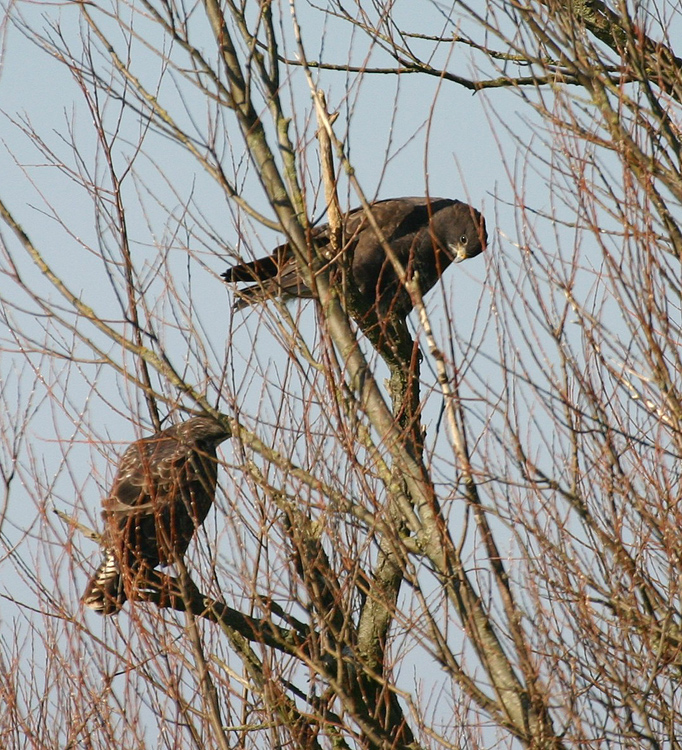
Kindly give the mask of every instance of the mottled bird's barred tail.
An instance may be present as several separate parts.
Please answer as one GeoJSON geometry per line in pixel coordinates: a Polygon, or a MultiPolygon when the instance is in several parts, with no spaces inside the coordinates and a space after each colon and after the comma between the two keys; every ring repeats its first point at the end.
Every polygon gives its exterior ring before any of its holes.
{"type": "Polygon", "coordinates": [[[124,590],[122,578],[113,550],[105,550],[104,559],[88,584],[81,600],[84,605],[103,615],[114,614],[120,610],[127,598],[124,590]]]}

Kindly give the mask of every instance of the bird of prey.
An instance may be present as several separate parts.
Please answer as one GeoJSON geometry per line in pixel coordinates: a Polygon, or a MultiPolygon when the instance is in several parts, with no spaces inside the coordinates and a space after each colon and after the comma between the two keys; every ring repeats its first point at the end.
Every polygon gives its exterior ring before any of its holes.
{"type": "MultiPolygon", "coordinates": [[[[487,236],[484,217],[474,208],[457,200],[441,198],[406,197],[379,201],[371,204],[371,211],[386,240],[410,279],[417,271],[422,296],[432,288],[449,265],[480,254],[486,248],[487,236]]],[[[343,217],[341,247],[346,252],[352,252],[351,274],[361,300],[369,308],[373,308],[380,319],[392,314],[404,319],[413,307],[410,295],[400,281],[381,241],[371,226],[364,209],[354,209],[343,217]]],[[[228,282],[254,282],[238,291],[237,309],[278,296],[284,298],[313,296],[299,273],[296,259],[289,244],[282,244],[268,257],[234,266],[221,275],[228,282]]],[[[328,224],[312,229],[311,236],[324,256],[331,257],[330,230],[328,224]]]]}
{"type": "Polygon", "coordinates": [[[103,561],[92,577],[82,598],[85,605],[102,614],[112,614],[120,610],[127,599],[127,592],[139,585],[143,587],[145,579],[157,565],[169,565],[184,555],[195,532],[205,519],[214,499],[217,480],[217,464],[216,447],[231,435],[210,416],[197,416],[131,444],[123,455],[109,495],[102,502],[105,531],[102,537],[103,561]]]}

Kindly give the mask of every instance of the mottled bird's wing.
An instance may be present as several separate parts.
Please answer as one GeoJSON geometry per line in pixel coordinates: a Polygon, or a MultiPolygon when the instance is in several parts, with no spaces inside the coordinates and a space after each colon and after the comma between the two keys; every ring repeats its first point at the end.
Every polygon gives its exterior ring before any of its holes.
{"type": "Polygon", "coordinates": [[[188,449],[176,439],[167,437],[162,433],[137,441],[128,448],[122,458],[109,496],[102,501],[105,514],[111,512],[122,513],[126,508],[131,512],[139,512],[148,507],[152,499],[167,496],[173,489],[183,465],[188,461],[189,455],[188,449]]]}
{"type": "Polygon", "coordinates": [[[195,417],[147,438],[136,441],[123,454],[110,494],[102,503],[106,529],[103,536],[104,560],[88,584],[83,599],[84,604],[99,612],[109,614],[119,610],[127,598],[125,580],[129,587],[136,587],[154,567],[172,562],[183,556],[195,531],[204,520],[213,501],[217,479],[216,446],[230,435],[219,423],[208,417],[195,417]]]}
{"type": "MultiPolygon", "coordinates": [[[[424,210],[429,202],[423,198],[404,198],[400,199],[390,199],[372,204],[372,212],[377,222],[386,236],[400,235],[417,229],[420,222],[428,221],[428,215],[424,210]]],[[[223,273],[222,277],[229,283],[265,281],[279,275],[285,277],[289,269],[286,267],[295,261],[289,242],[276,247],[269,256],[235,265],[223,273]]],[[[344,216],[344,243],[357,242],[362,234],[372,235],[367,238],[370,242],[376,239],[364,209],[358,207],[344,216]]],[[[324,224],[312,230],[311,235],[323,251],[327,247],[329,235],[329,224],[324,224]]],[[[430,202],[434,211],[440,198],[430,202]]]]}

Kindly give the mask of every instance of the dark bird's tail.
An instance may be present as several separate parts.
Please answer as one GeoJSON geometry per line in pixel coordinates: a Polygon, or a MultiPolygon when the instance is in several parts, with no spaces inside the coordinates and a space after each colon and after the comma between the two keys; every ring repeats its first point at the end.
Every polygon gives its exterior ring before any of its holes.
{"type": "Polygon", "coordinates": [[[243,282],[253,282],[248,286],[237,290],[237,297],[234,304],[234,309],[241,309],[257,303],[261,303],[279,297],[287,298],[292,297],[300,297],[307,298],[311,297],[311,293],[298,272],[288,244],[282,244],[269,256],[251,261],[238,264],[230,268],[221,275],[224,280],[231,284],[243,282]]]}
{"type": "Polygon", "coordinates": [[[104,560],[90,580],[81,599],[84,605],[103,615],[114,614],[120,610],[127,598],[124,590],[122,578],[115,555],[112,550],[106,550],[104,554],[104,560]]]}
{"type": "Polygon", "coordinates": [[[225,272],[221,275],[228,283],[247,282],[254,282],[249,286],[238,291],[234,306],[235,311],[259,302],[264,302],[277,296],[281,291],[278,284],[273,281],[279,271],[279,265],[274,255],[265,258],[236,265],[225,272]]]}
{"type": "Polygon", "coordinates": [[[263,281],[275,277],[278,273],[285,259],[279,247],[273,255],[253,261],[241,263],[229,269],[221,275],[228,283],[245,282],[254,282],[263,281]]]}

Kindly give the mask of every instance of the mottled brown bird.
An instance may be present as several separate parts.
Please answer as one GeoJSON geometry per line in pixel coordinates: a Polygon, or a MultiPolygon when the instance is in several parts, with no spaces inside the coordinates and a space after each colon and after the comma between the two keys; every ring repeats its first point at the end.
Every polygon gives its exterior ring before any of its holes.
{"type": "Polygon", "coordinates": [[[110,494],[102,501],[105,530],[102,539],[103,561],[91,579],[82,598],[85,605],[102,614],[111,614],[120,610],[127,598],[127,592],[137,585],[144,587],[145,577],[157,566],[171,564],[184,555],[195,532],[205,519],[214,499],[217,480],[217,446],[231,435],[210,416],[198,416],[131,444],[123,455],[110,494]]]}
{"type": "MultiPolygon", "coordinates": [[[[372,213],[385,238],[410,278],[418,271],[421,294],[425,294],[432,288],[449,265],[479,255],[486,248],[487,236],[484,218],[475,208],[453,199],[409,197],[379,201],[371,205],[372,213]]],[[[351,273],[359,295],[367,307],[374,307],[380,319],[390,314],[405,318],[413,306],[408,292],[399,281],[393,266],[362,208],[347,213],[343,220],[342,247],[353,254],[351,273]]],[[[289,244],[282,244],[268,257],[237,265],[227,270],[222,277],[228,282],[255,282],[238,291],[237,309],[278,296],[285,298],[313,296],[300,275],[295,257],[289,244]]],[[[323,225],[312,230],[312,236],[324,256],[331,254],[329,225],[323,225]]]]}

